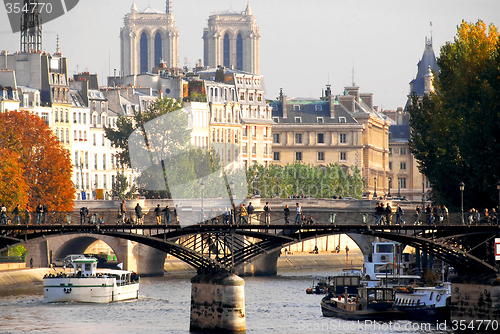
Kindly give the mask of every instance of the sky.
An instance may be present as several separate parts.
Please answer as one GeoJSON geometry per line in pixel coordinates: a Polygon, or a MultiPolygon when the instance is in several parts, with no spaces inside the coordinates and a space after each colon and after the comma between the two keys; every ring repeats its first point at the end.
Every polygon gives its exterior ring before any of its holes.
{"type": "MultiPolygon", "coordinates": [[[[250,5],[260,31],[260,73],[265,79],[267,99],[276,99],[281,88],[288,97],[320,97],[327,84],[331,85],[333,94],[341,94],[344,87],[355,83],[362,93],[374,93],[374,104],[385,110],[392,110],[405,105],[410,83],[417,73],[417,64],[423,54],[426,37],[432,36],[434,51],[438,57],[440,47],[454,39],[458,26],[462,21],[475,22],[480,19],[487,24],[500,25],[500,0],[417,0],[251,0],[250,5]]],[[[64,15],[43,25],[43,45],[46,52],[52,53],[56,52],[56,38],[59,34],[61,52],[68,60],[70,74],[85,71],[98,74],[101,85],[105,83],[104,77],[113,73],[113,69],[120,70],[120,49],[119,34],[125,14],[130,12],[132,0],[80,0],[76,7],[64,15]]],[[[216,12],[231,9],[239,12],[246,8],[247,0],[173,0],[173,11],[179,32],[179,65],[193,67],[198,59],[203,59],[203,48],[202,35],[209,16],[216,12]]],[[[0,50],[6,50],[11,53],[19,51],[19,33],[12,33],[5,8],[0,7],[0,50]]],[[[165,0],[135,0],[139,11],[149,6],[163,11],[165,7],[165,0]]]]}

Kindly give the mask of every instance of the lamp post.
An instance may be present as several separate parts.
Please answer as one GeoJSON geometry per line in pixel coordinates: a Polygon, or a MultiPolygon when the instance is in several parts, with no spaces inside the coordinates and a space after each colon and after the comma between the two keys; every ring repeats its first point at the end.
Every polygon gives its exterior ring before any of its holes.
{"type": "Polygon", "coordinates": [[[398,197],[401,197],[400,190],[401,181],[399,177],[398,179],[398,197]]]}
{"type": "Polygon", "coordinates": [[[388,178],[389,184],[388,197],[393,197],[391,196],[391,192],[392,178],[391,177],[388,178]]]}
{"type": "Polygon", "coordinates": [[[202,180],[200,184],[201,192],[201,220],[202,224],[204,221],[204,209],[203,196],[203,192],[205,188],[205,184],[202,180]]]}
{"type": "Polygon", "coordinates": [[[376,198],[377,197],[376,188],[376,182],[377,178],[375,176],[374,179],[374,191],[373,198],[376,198]]]}
{"type": "Polygon", "coordinates": [[[464,217],[463,200],[464,184],[462,181],[459,184],[459,189],[461,193],[461,221],[463,225],[464,223],[464,217]]]}
{"type": "Polygon", "coordinates": [[[498,206],[496,214],[497,214],[497,224],[499,223],[500,213],[499,214],[500,210],[500,181],[498,181],[497,184],[497,189],[499,192],[499,206],[498,206]]]}

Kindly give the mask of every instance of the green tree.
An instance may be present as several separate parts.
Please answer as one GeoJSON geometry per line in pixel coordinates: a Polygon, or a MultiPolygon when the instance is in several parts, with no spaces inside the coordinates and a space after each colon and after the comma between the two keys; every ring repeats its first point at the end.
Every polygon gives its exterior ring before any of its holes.
{"type": "Polygon", "coordinates": [[[126,198],[126,192],[127,190],[129,185],[127,179],[124,174],[123,172],[118,172],[114,183],[112,186],[112,190],[111,190],[113,198],[114,197],[118,197],[122,200],[126,198]]]}
{"type": "Polygon", "coordinates": [[[420,170],[432,183],[434,200],[452,207],[458,208],[460,204],[459,182],[464,182],[466,186],[464,195],[465,207],[485,208],[495,206],[498,201],[496,185],[500,178],[500,130],[500,46],[498,30],[493,24],[487,27],[481,20],[474,24],[463,22],[458,28],[454,41],[442,47],[438,61],[440,72],[434,79],[435,92],[420,100],[414,95],[412,99],[412,104],[408,109],[411,116],[410,125],[412,130],[410,148],[420,166],[420,170]]]}

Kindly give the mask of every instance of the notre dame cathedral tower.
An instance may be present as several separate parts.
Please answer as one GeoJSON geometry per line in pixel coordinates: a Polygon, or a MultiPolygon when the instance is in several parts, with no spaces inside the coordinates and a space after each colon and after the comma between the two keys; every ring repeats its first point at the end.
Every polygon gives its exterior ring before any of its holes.
{"type": "Polygon", "coordinates": [[[150,71],[162,60],[170,68],[178,68],[178,30],[175,26],[175,21],[172,10],[172,0],[167,0],[165,13],[149,7],[142,11],[138,11],[134,0],[130,13],[124,17],[124,27],[120,30],[121,53],[121,69],[124,76],[144,73],[150,71]]]}
{"type": "Polygon", "coordinates": [[[256,24],[256,20],[248,3],[245,11],[239,13],[232,10],[223,13],[219,13],[211,15],[208,20],[208,27],[204,29],[203,39],[204,41],[204,65],[214,68],[219,65],[256,74],[258,74],[260,69],[259,48],[259,40],[260,38],[259,29],[256,24]]]}

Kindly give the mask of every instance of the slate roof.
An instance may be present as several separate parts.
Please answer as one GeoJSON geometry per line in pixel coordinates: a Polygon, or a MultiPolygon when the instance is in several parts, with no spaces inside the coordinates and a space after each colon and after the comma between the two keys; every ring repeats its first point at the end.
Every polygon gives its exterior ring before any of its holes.
{"type": "Polygon", "coordinates": [[[293,98],[287,100],[288,109],[288,117],[283,119],[283,102],[276,100],[269,103],[273,107],[272,116],[279,118],[279,123],[295,123],[295,117],[301,117],[301,123],[311,124],[313,123],[318,124],[318,116],[323,118],[323,123],[339,123],[339,117],[345,117],[346,121],[345,123],[358,123],[345,109],[336,102],[334,105],[334,118],[331,117],[329,102],[318,99],[301,99],[293,98]]]}
{"type": "MultiPolygon", "coordinates": [[[[429,68],[434,71],[435,75],[439,74],[439,69],[433,49],[432,44],[432,39],[427,39],[426,37],[426,42],[424,52],[421,59],[417,65],[418,68],[416,77],[410,83],[413,87],[409,94],[411,98],[414,93],[418,96],[424,96],[424,77],[429,73],[429,68]]],[[[409,97],[406,106],[411,102],[409,97]]]]}
{"type": "Polygon", "coordinates": [[[410,126],[407,124],[403,125],[391,125],[389,128],[389,142],[408,142],[410,139],[410,126]]]}

